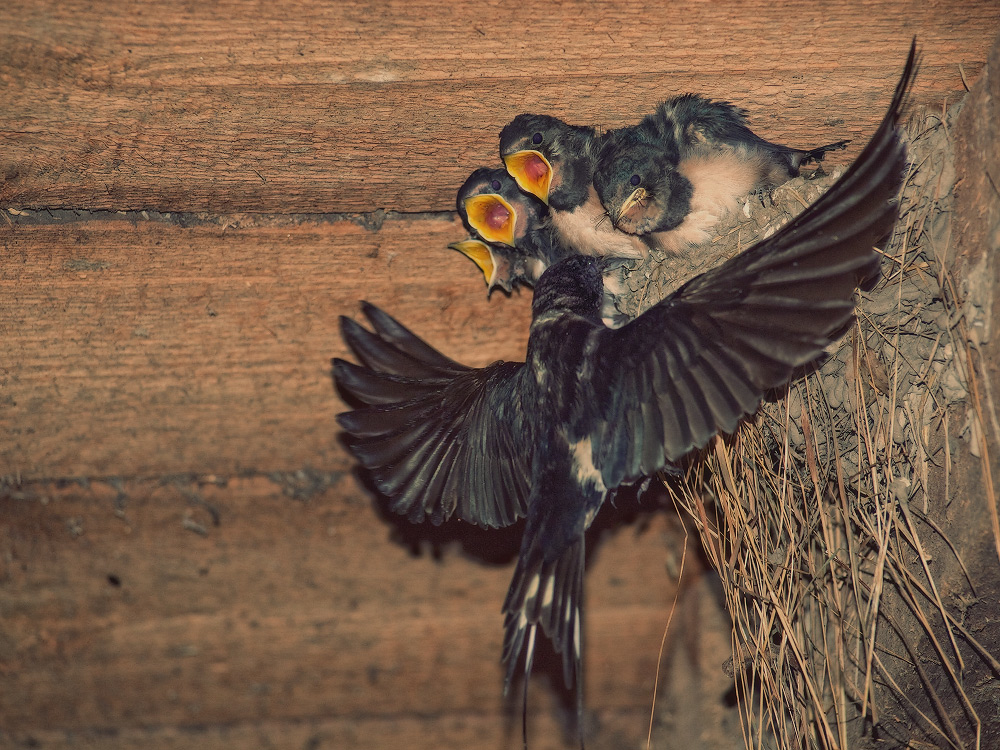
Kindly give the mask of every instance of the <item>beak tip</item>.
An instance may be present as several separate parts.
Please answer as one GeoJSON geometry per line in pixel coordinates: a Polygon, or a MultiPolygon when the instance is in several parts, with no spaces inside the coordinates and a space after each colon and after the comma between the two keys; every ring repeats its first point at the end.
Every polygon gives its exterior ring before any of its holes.
{"type": "Polygon", "coordinates": [[[474,262],[482,272],[489,288],[491,283],[490,279],[495,275],[496,263],[492,251],[487,244],[479,240],[470,239],[458,242],[452,243],[448,247],[460,252],[474,262]]]}

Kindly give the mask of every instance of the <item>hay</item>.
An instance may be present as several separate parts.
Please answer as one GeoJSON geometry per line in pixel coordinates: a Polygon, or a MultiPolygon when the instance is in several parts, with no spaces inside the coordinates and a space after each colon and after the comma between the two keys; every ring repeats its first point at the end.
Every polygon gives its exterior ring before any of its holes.
{"type": "MultiPolygon", "coordinates": [[[[982,455],[981,412],[970,407],[970,394],[980,391],[968,370],[971,318],[979,311],[959,302],[946,260],[953,174],[949,133],[958,108],[944,115],[922,115],[908,128],[911,166],[900,197],[901,219],[884,249],[883,277],[869,293],[861,292],[856,323],[825,360],[768,402],[732,436],[717,440],[686,465],[683,480],[663,480],[675,502],[690,514],[707,555],[720,574],[734,628],[731,670],[737,689],[747,748],[854,748],[878,722],[876,690],[893,691],[931,746],[978,747],[980,720],[963,690],[960,640],[992,659],[945,607],[923,536],[942,534],[927,505],[932,467],[944,475],[946,498],[954,444],[982,455]],[[901,616],[918,623],[933,653],[917,655],[903,631],[901,616]],[[916,672],[925,690],[919,697],[899,683],[899,663],[916,672]],[[926,677],[919,656],[931,657],[947,677],[942,681],[926,677]],[[904,609],[884,606],[884,593],[889,587],[904,609]],[[966,424],[962,436],[948,434],[957,414],[966,424]]],[[[753,195],[730,225],[721,229],[712,247],[681,258],[652,257],[623,269],[622,312],[633,315],[661,299],[682,281],[770,234],[814,200],[838,176],[833,174],[795,180],[775,190],[769,202],[753,195]]]]}

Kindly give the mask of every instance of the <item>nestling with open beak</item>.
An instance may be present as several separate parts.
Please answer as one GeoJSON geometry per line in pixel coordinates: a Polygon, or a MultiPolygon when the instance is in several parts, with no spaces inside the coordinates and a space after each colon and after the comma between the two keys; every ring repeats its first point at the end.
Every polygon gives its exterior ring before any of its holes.
{"type": "MultiPolygon", "coordinates": [[[[499,287],[510,293],[517,282],[533,287],[545,270],[559,260],[577,252],[561,245],[549,222],[549,210],[537,198],[520,190],[511,176],[503,169],[481,167],[474,171],[458,191],[457,208],[465,227],[477,237],[448,245],[473,260],[483,273],[490,293],[495,288],[499,287]]],[[[624,268],[617,259],[605,264],[602,318],[610,327],[618,327],[628,320],[615,307],[615,295],[621,293],[624,268]]]]}
{"type": "Polygon", "coordinates": [[[568,253],[549,237],[551,230],[547,222],[548,210],[542,202],[520,190],[504,169],[482,167],[475,170],[459,189],[457,196],[457,210],[466,228],[475,238],[453,243],[449,247],[460,251],[476,263],[485,276],[489,291],[499,287],[510,293],[517,282],[533,285],[547,267],[568,253]]]}

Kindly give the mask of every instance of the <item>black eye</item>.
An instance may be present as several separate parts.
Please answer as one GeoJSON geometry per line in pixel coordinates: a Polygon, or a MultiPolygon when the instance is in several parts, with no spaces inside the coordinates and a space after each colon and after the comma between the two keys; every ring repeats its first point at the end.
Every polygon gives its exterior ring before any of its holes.
{"type": "Polygon", "coordinates": [[[535,133],[532,137],[532,143],[537,145],[541,143],[543,139],[543,137],[541,133],[535,133]]]}
{"type": "Polygon", "coordinates": [[[634,187],[639,185],[641,181],[640,175],[635,174],[630,177],[629,183],[634,187]]]}
{"type": "Polygon", "coordinates": [[[501,188],[501,182],[498,180],[493,180],[490,184],[492,189],[495,191],[499,191],[501,188]]]}

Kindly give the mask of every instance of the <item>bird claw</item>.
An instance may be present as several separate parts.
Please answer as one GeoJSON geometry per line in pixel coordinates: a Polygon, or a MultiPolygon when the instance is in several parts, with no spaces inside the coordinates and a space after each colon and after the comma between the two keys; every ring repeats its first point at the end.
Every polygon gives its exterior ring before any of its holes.
{"type": "Polygon", "coordinates": [[[749,194],[751,199],[756,199],[762,208],[769,208],[773,206],[773,195],[771,189],[766,187],[758,187],[749,194]]]}
{"type": "Polygon", "coordinates": [[[674,478],[682,478],[684,474],[683,470],[678,466],[668,463],[661,469],[661,473],[666,476],[674,478]]]}

